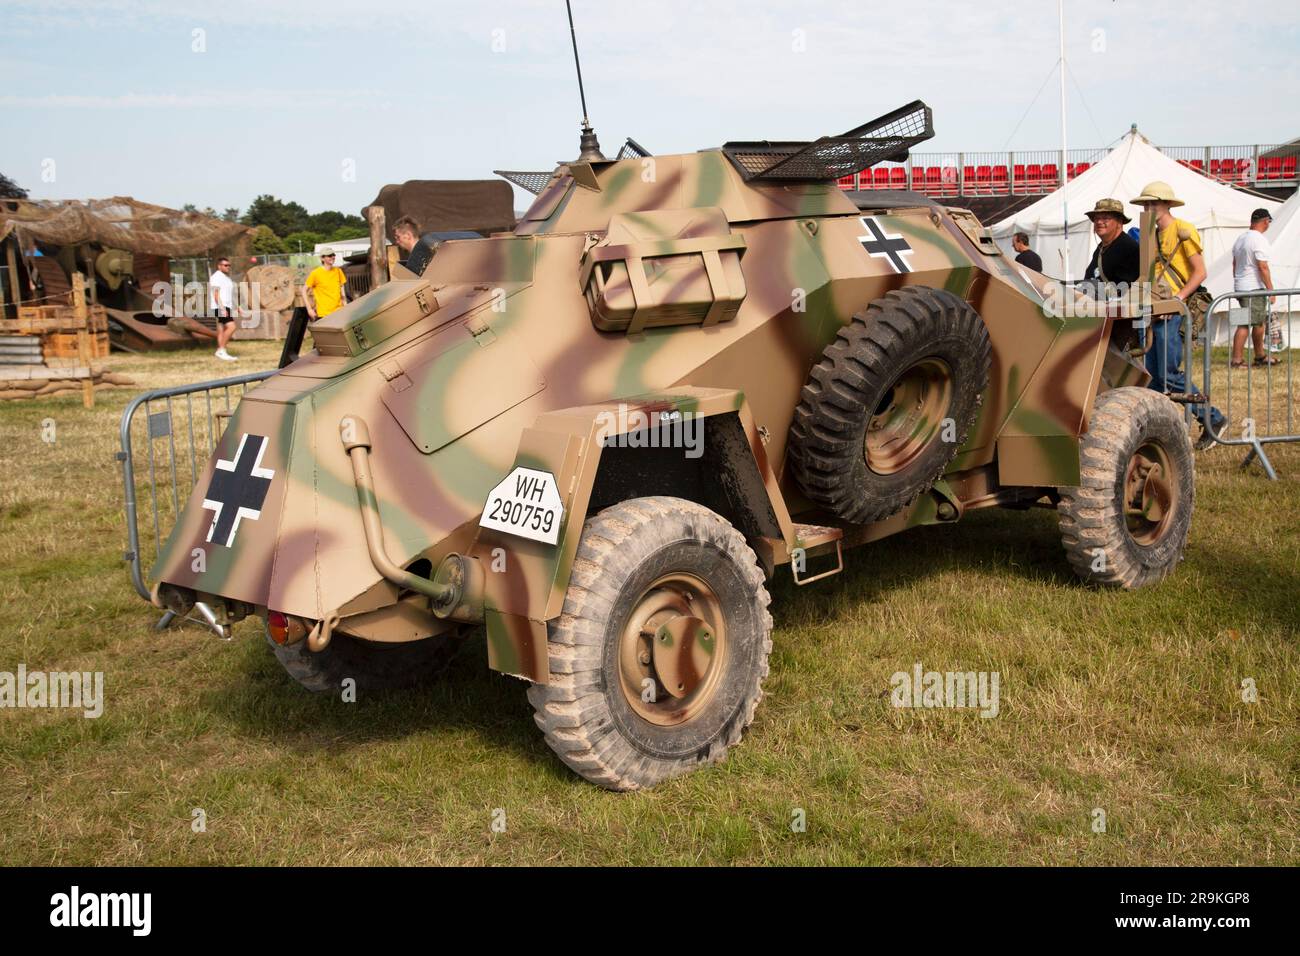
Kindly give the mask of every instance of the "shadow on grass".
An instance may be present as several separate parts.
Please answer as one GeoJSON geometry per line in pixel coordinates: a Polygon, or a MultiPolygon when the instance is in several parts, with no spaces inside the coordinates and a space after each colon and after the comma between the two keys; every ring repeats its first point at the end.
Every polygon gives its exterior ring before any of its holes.
{"type": "Polygon", "coordinates": [[[355,703],[343,702],[341,693],[316,694],[298,685],[281,667],[262,640],[245,637],[236,662],[238,672],[202,692],[199,704],[240,734],[274,742],[299,756],[328,753],[332,757],[351,748],[426,734],[472,733],[488,749],[510,749],[562,777],[565,768],[545,745],[525,695],[526,682],[488,669],[483,633],[470,632],[444,672],[423,686],[385,691],[358,692],[355,703]]]}
{"type": "MultiPolygon", "coordinates": [[[[833,624],[842,611],[844,600],[867,603],[888,602],[892,591],[950,573],[966,571],[1004,579],[1012,576],[1031,587],[1076,589],[1099,600],[1139,600],[1151,591],[1118,592],[1090,587],[1073,574],[1061,543],[1055,512],[1038,508],[1021,511],[994,509],[977,511],[953,526],[924,526],[845,552],[845,572],[808,587],[795,586],[787,569],[781,568],[769,586],[773,599],[773,617],[778,627],[791,620],[815,626],[833,624]]],[[[1300,618],[1290,597],[1300,593],[1300,571],[1277,561],[1275,554],[1253,554],[1231,539],[1198,537],[1195,518],[1184,564],[1156,588],[1185,594],[1189,616],[1203,618],[1212,611],[1214,623],[1227,627],[1234,622],[1266,623],[1294,635],[1300,618]],[[1188,589],[1187,576],[1201,572],[1212,580],[1212,592],[1188,589]]]]}
{"type": "Polygon", "coordinates": [[[776,580],[768,585],[773,597],[773,614],[779,627],[783,619],[796,619],[814,624],[833,624],[844,598],[871,603],[888,600],[891,591],[955,571],[972,571],[1002,576],[1014,575],[1029,583],[1050,586],[1077,586],[1079,581],[1070,568],[1061,545],[1055,513],[1041,508],[1021,511],[990,509],[977,511],[954,525],[926,525],[844,552],[844,572],[812,586],[795,586],[787,568],[778,568],[776,580]]]}
{"type": "MultiPolygon", "coordinates": [[[[201,694],[201,705],[245,735],[272,741],[297,754],[338,753],[349,748],[421,734],[471,733],[484,747],[508,749],[562,778],[569,773],[545,745],[526,699],[524,682],[488,669],[482,632],[468,635],[446,672],[425,687],[361,694],[356,703],[344,703],[337,694],[319,695],[306,691],[285,674],[261,640],[245,638],[234,663],[237,671],[201,694]]],[[[976,512],[955,527],[926,526],[847,553],[844,573],[807,588],[795,586],[785,573],[771,586],[776,627],[792,622],[831,625],[842,616],[846,602],[887,602],[892,591],[956,572],[970,572],[1004,579],[1011,576],[1024,584],[1023,599],[1034,600],[1033,587],[1051,591],[1065,587],[1094,595],[1097,601],[1143,601],[1140,595],[1090,590],[1074,576],[1064,556],[1053,512],[1037,509],[1025,512],[976,512]]],[[[1156,605],[1180,604],[1187,610],[1180,625],[1188,629],[1231,626],[1231,621],[1267,621],[1287,633],[1295,633],[1295,611],[1284,599],[1268,600],[1264,596],[1300,593],[1300,577],[1292,570],[1228,544],[1211,552],[1198,546],[1182,576],[1194,570],[1211,577],[1217,593],[1210,595],[1175,576],[1159,587],[1174,591],[1152,605],[1152,627],[1170,626],[1169,612],[1156,613],[1156,605]]]]}

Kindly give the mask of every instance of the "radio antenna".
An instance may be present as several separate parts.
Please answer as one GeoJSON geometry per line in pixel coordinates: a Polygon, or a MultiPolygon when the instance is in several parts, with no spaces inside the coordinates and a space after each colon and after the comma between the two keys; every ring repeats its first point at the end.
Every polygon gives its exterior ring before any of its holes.
{"type": "Polygon", "coordinates": [[[582,128],[580,139],[580,148],[579,161],[605,161],[596,134],[589,122],[577,45],[570,0],[566,0],[566,10],[567,10],[583,115],[582,128]]]}

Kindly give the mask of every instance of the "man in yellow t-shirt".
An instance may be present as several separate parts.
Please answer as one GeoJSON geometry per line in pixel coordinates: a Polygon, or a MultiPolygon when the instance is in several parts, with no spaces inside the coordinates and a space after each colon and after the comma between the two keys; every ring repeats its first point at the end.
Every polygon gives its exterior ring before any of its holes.
{"type": "Polygon", "coordinates": [[[321,265],[311,271],[303,287],[303,297],[311,321],[322,318],[341,308],[346,303],[346,278],[342,269],[335,267],[335,252],[327,247],[320,252],[321,265]]]}
{"type": "MultiPolygon", "coordinates": [[[[1157,181],[1148,184],[1132,203],[1149,208],[1154,212],[1158,253],[1152,267],[1153,295],[1158,298],[1177,298],[1185,303],[1202,286],[1207,274],[1199,232],[1191,223],[1173,216],[1172,209],[1183,204],[1168,184],[1157,181]]],[[[1182,327],[1183,315],[1177,314],[1151,322],[1153,342],[1145,356],[1145,365],[1152,378],[1147,387],[1163,393],[1199,392],[1198,388],[1187,379],[1182,368],[1185,331],[1182,327]]],[[[1202,425],[1202,431],[1195,444],[1198,450],[1210,448],[1227,421],[1217,407],[1193,404],[1189,406],[1202,425]]]]}
{"type": "Polygon", "coordinates": [[[1160,253],[1155,264],[1155,281],[1164,283],[1172,294],[1185,301],[1203,282],[1207,273],[1203,257],[1203,245],[1197,229],[1191,223],[1173,216],[1169,205],[1159,202],[1156,206],[1160,253]]]}

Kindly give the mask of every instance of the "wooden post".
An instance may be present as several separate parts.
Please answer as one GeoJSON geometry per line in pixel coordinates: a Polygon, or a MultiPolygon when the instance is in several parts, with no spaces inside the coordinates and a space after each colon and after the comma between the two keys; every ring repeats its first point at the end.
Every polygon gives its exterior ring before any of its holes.
{"type": "Polygon", "coordinates": [[[16,310],[22,301],[21,288],[18,276],[18,270],[14,250],[14,241],[5,241],[6,258],[10,281],[10,287],[11,297],[16,310]]]}
{"type": "Polygon", "coordinates": [[[371,287],[372,291],[388,281],[387,259],[385,254],[386,234],[385,212],[382,206],[370,206],[365,210],[370,229],[370,249],[368,257],[371,287]]]}
{"type": "Polygon", "coordinates": [[[72,291],[74,312],[77,320],[77,339],[79,362],[86,368],[87,376],[83,381],[83,404],[85,408],[94,408],[94,384],[91,372],[91,353],[89,339],[89,317],[85,294],[85,278],[81,272],[74,272],[72,279],[72,291]]]}
{"type": "Polygon", "coordinates": [[[1141,280],[1149,283],[1154,281],[1154,273],[1157,260],[1157,234],[1156,219],[1154,209],[1149,205],[1143,205],[1139,222],[1140,234],[1140,258],[1141,280]]]}
{"type": "Polygon", "coordinates": [[[399,248],[396,244],[392,244],[387,247],[386,253],[388,274],[391,278],[394,269],[399,263],[399,248]]]}
{"type": "Polygon", "coordinates": [[[89,280],[86,284],[86,290],[89,294],[89,299],[91,304],[97,304],[97,283],[95,280],[94,258],[88,247],[82,246],[80,250],[82,254],[82,261],[85,268],[84,276],[89,280]]]}

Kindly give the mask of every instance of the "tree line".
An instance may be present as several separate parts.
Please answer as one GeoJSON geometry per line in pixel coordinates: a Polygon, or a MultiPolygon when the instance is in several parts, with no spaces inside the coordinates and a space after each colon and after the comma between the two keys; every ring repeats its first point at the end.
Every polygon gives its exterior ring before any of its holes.
{"type": "Polygon", "coordinates": [[[311,251],[316,244],[368,237],[368,225],[362,217],[333,210],[310,214],[300,203],[280,200],[269,193],[257,196],[242,214],[238,208],[228,208],[219,215],[211,208],[199,209],[190,204],[183,207],[184,211],[199,212],[205,215],[254,227],[255,231],[251,245],[254,254],[263,255],[311,251]]]}

